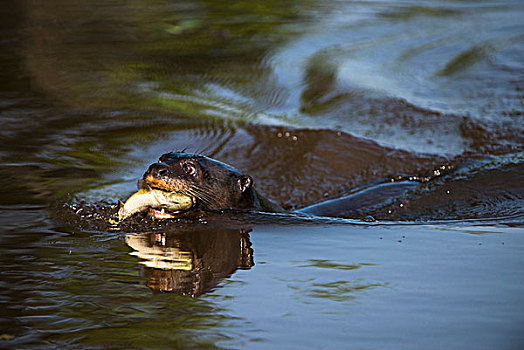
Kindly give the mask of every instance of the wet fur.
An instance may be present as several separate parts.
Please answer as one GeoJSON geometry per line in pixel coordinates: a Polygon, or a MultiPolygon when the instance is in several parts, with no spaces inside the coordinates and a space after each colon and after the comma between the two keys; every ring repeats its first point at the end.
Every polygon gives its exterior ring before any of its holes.
{"type": "Polygon", "coordinates": [[[147,186],[163,190],[188,194],[196,198],[195,210],[210,211],[241,210],[281,211],[281,208],[258,195],[253,186],[253,179],[248,175],[244,175],[238,170],[226,164],[201,155],[181,152],[171,152],[160,156],[158,163],[151,164],[143,177],[143,181],[147,186]]]}

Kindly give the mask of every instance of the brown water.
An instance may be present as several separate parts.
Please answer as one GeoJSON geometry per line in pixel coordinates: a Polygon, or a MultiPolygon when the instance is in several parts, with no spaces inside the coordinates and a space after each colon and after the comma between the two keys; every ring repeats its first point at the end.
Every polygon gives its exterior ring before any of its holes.
{"type": "Polygon", "coordinates": [[[0,301],[0,348],[117,348],[404,349],[408,348],[517,349],[524,345],[524,24],[524,5],[519,1],[425,1],[421,2],[341,1],[190,2],[148,1],[7,1],[0,13],[0,182],[2,189],[0,208],[0,301]],[[259,191],[290,210],[345,194],[358,187],[394,174],[427,174],[446,165],[457,170],[371,206],[357,205],[339,220],[290,214],[215,215],[155,223],[139,218],[115,230],[106,221],[112,205],[135,191],[136,180],[161,153],[182,149],[204,153],[251,174],[259,191]]]}

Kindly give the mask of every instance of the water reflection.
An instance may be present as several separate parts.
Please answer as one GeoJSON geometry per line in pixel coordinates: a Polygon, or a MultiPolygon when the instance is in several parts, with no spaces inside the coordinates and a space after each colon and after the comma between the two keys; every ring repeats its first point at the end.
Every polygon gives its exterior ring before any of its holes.
{"type": "Polygon", "coordinates": [[[517,144],[522,133],[522,122],[507,128],[521,112],[521,80],[522,35],[519,29],[522,9],[518,1],[509,1],[494,7],[486,4],[430,1],[423,2],[343,1],[316,6],[309,0],[265,2],[256,6],[218,1],[185,2],[103,2],[93,0],[60,7],[55,1],[32,3],[26,9],[24,31],[27,37],[19,53],[36,90],[42,91],[58,104],[76,108],[96,108],[144,110],[195,117],[300,127],[337,129],[393,147],[411,151],[455,155],[468,151],[486,151],[474,141],[483,141],[498,150],[505,139],[517,144]]]}
{"type": "Polygon", "coordinates": [[[232,275],[237,269],[249,269],[254,265],[253,252],[249,236],[250,229],[230,229],[218,227],[206,230],[178,229],[176,231],[136,233],[126,235],[126,244],[134,250],[130,254],[139,258],[140,270],[140,275],[145,278],[147,286],[156,292],[166,292],[195,297],[207,292],[216,286],[220,280],[232,275]]]}
{"type": "Polygon", "coordinates": [[[356,299],[358,294],[369,289],[377,287],[384,287],[388,284],[378,283],[370,283],[362,280],[348,281],[340,280],[342,281],[336,281],[325,283],[313,283],[304,291],[307,296],[311,298],[318,298],[338,302],[348,302],[356,299]]]}
{"type": "Polygon", "coordinates": [[[293,262],[297,268],[304,268],[310,271],[317,270],[315,271],[324,270],[323,275],[309,273],[308,275],[317,277],[285,279],[280,277],[275,279],[286,284],[287,288],[294,292],[295,297],[305,304],[310,304],[325,301],[345,303],[350,303],[364,295],[369,291],[378,287],[389,287],[389,282],[371,281],[367,279],[360,278],[356,270],[378,266],[378,264],[372,263],[349,263],[345,261],[341,261],[325,259],[309,259],[306,261],[295,261],[293,262]]]}

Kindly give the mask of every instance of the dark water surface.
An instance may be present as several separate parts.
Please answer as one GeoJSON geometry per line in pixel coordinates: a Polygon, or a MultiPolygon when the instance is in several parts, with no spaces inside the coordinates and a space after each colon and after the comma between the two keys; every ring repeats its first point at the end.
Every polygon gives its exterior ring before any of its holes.
{"type": "Polygon", "coordinates": [[[151,348],[344,349],[521,349],[524,345],[524,9],[522,1],[275,1],[253,2],[209,1],[7,1],[0,12],[0,231],[0,348],[27,349],[151,348]],[[430,174],[444,166],[456,170],[372,206],[358,206],[341,220],[286,214],[224,214],[155,223],[139,218],[115,229],[106,222],[113,204],[134,192],[137,179],[161,153],[183,149],[202,153],[229,163],[254,177],[257,190],[290,210],[342,194],[393,174],[430,174]]]}

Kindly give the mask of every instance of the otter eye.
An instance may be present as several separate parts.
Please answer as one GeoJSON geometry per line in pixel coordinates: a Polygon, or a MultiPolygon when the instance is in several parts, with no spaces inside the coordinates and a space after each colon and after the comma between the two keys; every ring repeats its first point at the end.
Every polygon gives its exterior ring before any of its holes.
{"type": "Polygon", "coordinates": [[[183,163],[182,166],[183,169],[186,173],[187,174],[191,176],[195,176],[197,173],[196,168],[191,164],[187,163],[183,163]]]}

